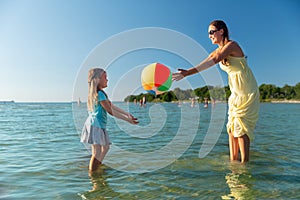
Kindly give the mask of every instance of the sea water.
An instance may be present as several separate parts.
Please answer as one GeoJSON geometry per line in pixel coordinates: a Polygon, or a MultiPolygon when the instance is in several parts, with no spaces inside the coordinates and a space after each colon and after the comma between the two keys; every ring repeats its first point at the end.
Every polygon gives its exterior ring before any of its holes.
{"type": "MultiPolygon", "coordinates": [[[[222,124],[220,135],[212,149],[205,157],[199,159],[199,151],[207,134],[213,110],[212,105],[205,109],[202,104],[197,104],[195,108],[187,108],[199,110],[199,121],[195,115],[184,122],[191,127],[196,123],[198,130],[191,129],[191,142],[179,156],[168,153],[174,160],[165,166],[158,165],[164,160],[159,160],[159,154],[147,154],[147,152],[157,152],[172,141],[181,126],[182,106],[190,107],[189,104],[178,105],[173,103],[149,104],[143,107],[134,104],[116,103],[117,105],[126,109],[139,118],[140,124],[134,132],[129,134],[124,124],[112,118],[108,118],[108,129],[111,141],[114,145],[136,154],[146,153],[148,165],[155,167],[145,172],[137,171],[132,164],[139,157],[119,155],[115,153],[109,154],[100,170],[92,175],[88,174],[88,166],[90,155],[89,149],[79,142],[80,127],[87,116],[85,103],[80,105],[69,103],[8,103],[0,105],[0,199],[139,199],[300,199],[300,154],[299,150],[300,136],[300,104],[281,104],[261,103],[259,118],[255,132],[255,141],[251,143],[250,162],[244,165],[237,162],[228,162],[228,138],[225,127],[226,122],[222,124]],[[145,128],[151,123],[150,129],[156,130],[149,135],[145,128]],[[111,164],[115,159],[118,163],[117,167],[111,164]],[[159,109],[150,109],[157,105],[159,109]]],[[[216,104],[215,107],[227,105],[225,104],[216,104]]],[[[183,132],[189,133],[189,128],[183,132]]],[[[220,116],[221,123],[224,116],[220,116]]]]}

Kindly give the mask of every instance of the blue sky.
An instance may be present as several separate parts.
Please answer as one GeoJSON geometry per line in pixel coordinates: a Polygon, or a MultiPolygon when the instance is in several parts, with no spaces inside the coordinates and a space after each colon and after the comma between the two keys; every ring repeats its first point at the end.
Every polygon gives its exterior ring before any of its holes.
{"type": "MultiPolygon", "coordinates": [[[[74,86],[83,64],[95,48],[116,35],[134,29],[148,27],[158,27],[173,30],[188,37],[201,45],[209,53],[217,47],[208,39],[207,30],[208,24],[215,19],[223,19],[228,25],[231,39],[235,40],[240,44],[248,58],[248,62],[256,77],[258,84],[267,83],[283,86],[285,84],[294,85],[300,81],[300,71],[298,59],[300,55],[300,42],[299,38],[300,28],[300,3],[296,0],[262,0],[244,1],[232,0],[226,1],[222,0],[208,1],[196,0],[192,1],[166,0],[151,0],[104,1],[32,0],[0,0],[0,100],[13,100],[21,102],[34,101],[71,101],[73,97],[74,86]]],[[[123,76],[119,72],[123,64],[119,64],[119,68],[115,67],[108,71],[109,81],[108,92],[116,84],[118,77],[123,76]]],[[[174,69],[181,67],[190,67],[189,65],[179,66],[185,62],[179,59],[177,65],[175,59],[165,52],[157,57],[163,62],[171,64],[174,69]],[[161,55],[166,55],[164,60],[161,55]]],[[[126,66],[122,73],[151,61],[156,62],[155,58],[149,58],[153,55],[150,51],[147,59],[143,60],[139,63],[137,59],[132,66],[126,66]]],[[[203,87],[202,81],[197,82],[197,76],[190,79],[194,86],[203,87]]],[[[225,72],[220,72],[226,84],[226,76],[225,72]]],[[[128,55],[128,59],[135,59],[141,55],[132,56],[128,55]]],[[[123,57],[114,63],[121,63],[123,57]]],[[[122,48],[122,43],[118,46],[113,48],[122,48]]],[[[142,54],[147,57],[147,50],[142,54]]],[[[108,47],[107,51],[115,50],[108,47]]],[[[199,54],[199,63],[202,58],[199,54]]],[[[121,85],[126,88],[126,83],[121,85]]]]}

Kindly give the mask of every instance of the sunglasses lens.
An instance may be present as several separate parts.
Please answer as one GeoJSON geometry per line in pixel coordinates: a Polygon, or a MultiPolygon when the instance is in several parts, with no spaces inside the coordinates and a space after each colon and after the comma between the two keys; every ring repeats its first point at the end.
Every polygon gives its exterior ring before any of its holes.
{"type": "Polygon", "coordinates": [[[209,33],[209,35],[213,35],[214,33],[218,31],[219,30],[210,30],[209,33]]]}

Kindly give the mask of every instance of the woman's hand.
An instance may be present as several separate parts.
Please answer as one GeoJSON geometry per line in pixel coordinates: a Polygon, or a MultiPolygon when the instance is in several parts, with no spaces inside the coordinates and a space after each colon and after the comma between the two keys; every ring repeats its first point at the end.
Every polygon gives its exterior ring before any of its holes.
{"type": "Polygon", "coordinates": [[[132,124],[137,124],[140,122],[137,121],[138,119],[134,117],[134,116],[129,113],[128,112],[127,118],[128,116],[128,122],[132,124]]]}
{"type": "Polygon", "coordinates": [[[178,81],[184,78],[187,74],[187,70],[183,69],[178,69],[178,72],[172,74],[172,80],[178,81]]]}

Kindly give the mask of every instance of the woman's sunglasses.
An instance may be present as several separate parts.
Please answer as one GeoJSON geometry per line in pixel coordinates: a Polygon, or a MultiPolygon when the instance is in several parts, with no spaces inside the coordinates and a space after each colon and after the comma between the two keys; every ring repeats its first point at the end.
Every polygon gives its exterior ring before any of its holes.
{"type": "Polygon", "coordinates": [[[209,33],[209,35],[212,35],[216,32],[220,30],[211,30],[207,33],[209,33]]]}

